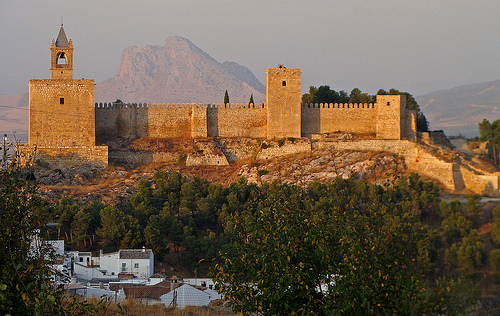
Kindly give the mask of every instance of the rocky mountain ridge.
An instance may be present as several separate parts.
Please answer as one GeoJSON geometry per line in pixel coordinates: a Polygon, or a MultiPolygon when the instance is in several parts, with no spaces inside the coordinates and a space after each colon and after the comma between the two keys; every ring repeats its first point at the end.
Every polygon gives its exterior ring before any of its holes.
{"type": "Polygon", "coordinates": [[[119,99],[125,102],[170,103],[222,103],[224,99],[224,94],[227,89],[232,103],[245,103],[249,101],[251,94],[256,102],[265,102],[265,86],[261,84],[248,68],[233,62],[220,63],[185,38],[174,36],[166,38],[164,46],[150,45],[144,47],[130,46],[123,50],[119,74],[96,85],[96,102],[108,102],[119,99]]]}

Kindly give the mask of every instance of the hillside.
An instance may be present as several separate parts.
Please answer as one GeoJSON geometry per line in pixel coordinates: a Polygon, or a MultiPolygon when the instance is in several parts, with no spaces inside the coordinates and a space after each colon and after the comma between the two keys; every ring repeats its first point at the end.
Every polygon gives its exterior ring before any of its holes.
{"type": "Polygon", "coordinates": [[[231,103],[247,103],[253,93],[255,102],[265,102],[265,86],[259,82],[249,69],[234,62],[219,63],[187,39],[180,37],[173,36],[166,38],[164,46],[147,46],[143,47],[131,46],[123,50],[119,74],[96,85],[96,102],[108,102],[120,99],[125,102],[203,103],[223,103],[224,91],[228,91],[231,103]]]}
{"type": "Polygon", "coordinates": [[[23,141],[27,140],[29,116],[28,105],[28,94],[14,95],[0,95],[0,135],[8,134],[9,140],[13,140],[13,132],[16,132],[16,137],[20,138],[23,141]]]}
{"type": "Polygon", "coordinates": [[[456,87],[451,89],[437,91],[423,96],[416,97],[417,102],[430,123],[430,128],[434,130],[444,130],[447,135],[457,135],[461,134],[467,137],[478,136],[478,123],[485,119],[492,121],[500,119],[500,80],[456,87]]]}

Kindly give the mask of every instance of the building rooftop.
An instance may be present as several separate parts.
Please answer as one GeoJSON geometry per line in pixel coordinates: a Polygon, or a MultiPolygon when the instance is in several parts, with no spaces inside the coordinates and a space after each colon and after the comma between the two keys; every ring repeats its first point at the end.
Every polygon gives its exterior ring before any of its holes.
{"type": "Polygon", "coordinates": [[[151,255],[152,251],[151,249],[124,249],[119,251],[119,258],[122,259],[149,259],[151,255]]]}
{"type": "Polygon", "coordinates": [[[57,38],[55,44],[56,47],[69,47],[69,43],[64,30],[63,27],[62,23],[61,26],[61,27],[57,38]]]}

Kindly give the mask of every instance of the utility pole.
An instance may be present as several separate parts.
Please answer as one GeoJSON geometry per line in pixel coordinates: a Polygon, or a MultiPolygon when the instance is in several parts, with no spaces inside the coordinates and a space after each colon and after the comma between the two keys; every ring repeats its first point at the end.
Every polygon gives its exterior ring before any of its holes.
{"type": "Polygon", "coordinates": [[[3,141],[3,154],[2,167],[4,168],[6,164],[7,150],[6,148],[7,134],[4,134],[3,141]]]}

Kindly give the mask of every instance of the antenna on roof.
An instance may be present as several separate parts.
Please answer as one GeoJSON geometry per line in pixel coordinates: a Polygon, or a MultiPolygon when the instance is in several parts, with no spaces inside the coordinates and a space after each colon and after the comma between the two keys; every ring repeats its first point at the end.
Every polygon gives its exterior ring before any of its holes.
{"type": "Polygon", "coordinates": [[[63,17],[61,15],[61,28],[63,25],[63,17]]]}

